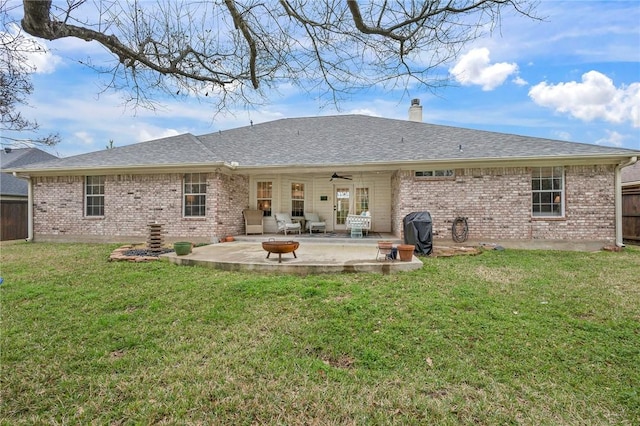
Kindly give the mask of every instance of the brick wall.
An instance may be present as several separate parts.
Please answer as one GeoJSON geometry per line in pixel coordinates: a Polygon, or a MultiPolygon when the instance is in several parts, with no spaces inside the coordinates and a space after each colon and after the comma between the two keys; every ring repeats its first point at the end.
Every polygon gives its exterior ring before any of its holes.
{"type": "Polygon", "coordinates": [[[566,220],[547,221],[537,220],[532,223],[532,232],[533,238],[544,239],[585,239],[615,241],[615,181],[614,176],[615,166],[583,166],[565,167],[565,174],[566,220]]]}
{"type": "MultiPolygon", "coordinates": [[[[566,214],[564,218],[540,219],[531,217],[531,170],[527,167],[455,169],[455,177],[432,179],[414,177],[414,171],[396,171],[391,178],[391,229],[395,235],[402,236],[402,219],[412,211],[429,211],[433,218],[434,239],[451,240],[451,222],[458,216],[468,217],[470,240],[531,239],[549,239],[615,241],[614,166],[602,166],[565,166],[566,214]]],[[[242,210],[249,206],[249,178],[245,176],[207,173],[207,216],[203,218],[182,218],[182,174],[122,175],[105,176],[105,216],[100,218],[84,218],[84,177],[34,177],[34,232],[36,240],[103,241],[131,242],[147,240],[147,223],[156,221],[164,224],[166,241],[185,240],[196,242],[209,242],[215,236],[244,234],[242,210]]]]}
{"type": "Polygon", "coordinates": [[[195,242],[209,242],[215,236],[233,235],[243,232],[242,209],[249,205],[248,177],[244,176],[230,176],[218,173],[207,173],[207,215],[203,218],[184,218],[182,214],[182,174],[122,175],[110,175],[105,177],[105,208],[104,217],[84,217],[84,176],[33,178],[34,188],[34,232],[36,240],[103,241],[131,242],[147,240],[147,223],[154,222],[163,223],[166,241],[185,239],[195,242]]]}
{"type": "Polygon", "coordinates": [[[522,239],[590,240],[615,241],[614,180],[614,166],[567,166],[565,172],[566,214],[564,218],[541,219],[531,217],[531,169],[522,167],[510,168],[455,169],[455,178],[438,178],[434,179],[416,178],[413,171],[396,172],[392,178],[392,198],[395,204],[392,209],[393,231],[396,235],[402,235],[402,219],[409,213],[415,211],[429,211],[433,221],[434,239],[451,239],[451,228],[453,220],[458,216],[467,217],[469,226],[469,239],[477,240],[522,239]]]}

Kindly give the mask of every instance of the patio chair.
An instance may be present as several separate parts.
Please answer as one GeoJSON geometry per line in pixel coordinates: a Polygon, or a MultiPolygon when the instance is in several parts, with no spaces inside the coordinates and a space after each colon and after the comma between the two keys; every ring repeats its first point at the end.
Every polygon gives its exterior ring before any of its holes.
{"type": "Polygon", "coordinates": [[[306,231],[307,229],[311,235],[314,230],[320,231],[321,229],[326,235],[326,222],[321,220],[317,213],[306,213],[305,211],[304,216],[306,224],[305,225],[306,231]]]}
{"type": "Polygon", "coordinates": [[[256,210],[244,209],[243,213],[245,224],[245,231],[246,235],[253,233],[258,233],[263,234],[263,210],[256,210]]]}
{"type": "Polygon", "coordinates": [[[371,228],[371,216],[364,213],[360,215],[348,215],[346,221],[346,228],[351,230],[360,228],[360,232],[356,231],[356,234],[362,234],[363,230],[368,236],[368,233],[371,228]]]}
{"type": "Polygon", "coordinates": [[[286,236],[288,231],[298,231],[299,234],[301,234],[301,224],[293,221],[288,213],[276,213],[275,218],[278,228],[278,232],[283,231],[286,236]]]}

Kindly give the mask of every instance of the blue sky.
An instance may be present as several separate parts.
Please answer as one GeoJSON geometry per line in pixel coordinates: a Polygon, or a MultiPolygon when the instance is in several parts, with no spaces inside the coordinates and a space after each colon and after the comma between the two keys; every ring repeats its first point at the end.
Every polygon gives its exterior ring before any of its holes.
{"type": "Polygon", "coordinates": [[[42,133],[59,133],[63,141],[49,152],[61,156],[67,156],[104,149],[111,139],[118,146],[189,132],[198,135],[281,118],[353,113],[401,119],[406,119],[411,98],[420,98],[424,122],[640,150],[640,1],[542,1],[536,11],[543,21],[534,21],[509,15],[503,16],[501,29],[466,46],[456,60],[443,66],[438,72],[449,75],[452,83],[435,91],[415,87],[393,91],[365,90],[335,106],[313,99],[311,95],[283,86],[278,93],[270,94],[268,104],[251,107],[238,107],[214,116],[213,107],[204,101],[191,98],[161,99],[163,110],[126,109],[121,94],[112,91],[102,92],[101,83],[105,77],[80,64],[87,56],[98,57],[105,51],[94,43],[68,39],[44,43],[49,53],[31,58],[39,69],[33,76],[34,92],[23,114],[40,122],[42,133]]]}

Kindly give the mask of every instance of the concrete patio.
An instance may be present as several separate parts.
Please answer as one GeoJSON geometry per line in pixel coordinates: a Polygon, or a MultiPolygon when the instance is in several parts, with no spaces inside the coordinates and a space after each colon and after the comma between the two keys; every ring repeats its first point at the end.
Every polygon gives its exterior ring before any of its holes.
{"type": "Polygon", "coordinates": [[[233,271],[251,271],[296,274],[304,275],[322,273],[369,272],[386,274],[419,269],[424,265],[419,258],[414,255],[411,261],[385,260],[378,253],[377,242],[381,240],[392,241],[395,245],[403,243],[392,235],[373,234],[363,238],[350,238],[346,236],[327,236],[315,234],[311,236],[305,234],[281,235],[264,235],[236,236],[234,242],[217,243],[194,248],[191,254],[179,256],[174,253],[163,254],[161,257],[174,264],[190,266],[200,266],[233,271]],[[268,259],[267,253],[262,247],[261,242],[270,240],[283,241],[298,241],[300,245],[296,252],[296,257],[291,253],[282,254],[280,264],[278,254],[272,253],[268,259]]]}

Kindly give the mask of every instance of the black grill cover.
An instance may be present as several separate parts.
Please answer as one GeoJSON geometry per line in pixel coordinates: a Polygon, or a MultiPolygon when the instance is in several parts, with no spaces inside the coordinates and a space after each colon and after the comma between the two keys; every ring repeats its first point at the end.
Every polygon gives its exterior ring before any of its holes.
{"type": "Polygon", "coordinates": [[[415,245],[415,252],[421,254],[430,255],[432,252],[432,220],[429,212],[412,212],[405,216],[403,220],[404,238],[405,244],[415,245]]]}

